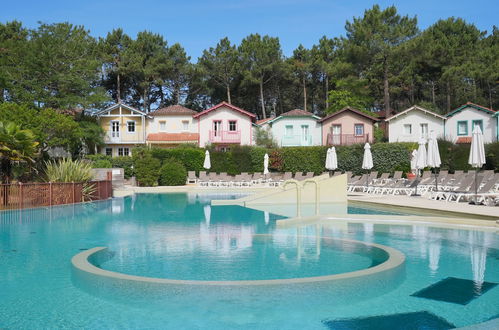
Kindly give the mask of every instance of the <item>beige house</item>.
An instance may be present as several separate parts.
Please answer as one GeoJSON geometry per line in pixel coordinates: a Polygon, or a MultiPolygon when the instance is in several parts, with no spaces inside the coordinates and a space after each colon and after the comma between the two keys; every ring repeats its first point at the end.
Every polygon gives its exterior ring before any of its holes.
{"type": "Polygon", "coordinates": [[[373,142],[374,126],[378,119],[353,108],[346,107],[341,110],[325,117],[318,122],[322,122],[322,141],[323,145],[350,145],[360,143],[373,142]]]}
{"type": "Polygon", "coordinates": [[[102,149],[102,153],[111,156],[130,156],[132,148],[137,145],[146,144],[146,120],[151,117],[139,110],[127,105],[118,103],[96,113],[101,126],[105,132],[104,141],[106,146],[102,149]]]}
{"type": "Polygon", "coordinates": [[[146,141],[147,145],[159,147],[174,147],[186,143],[199,145],[198,120],[192,117],[197,114],[197,112],[180,105],[173,105],[163,108],[161,108],[148,114],[152,119],[148,119],[146,123],[147,136],[146,141]]]}

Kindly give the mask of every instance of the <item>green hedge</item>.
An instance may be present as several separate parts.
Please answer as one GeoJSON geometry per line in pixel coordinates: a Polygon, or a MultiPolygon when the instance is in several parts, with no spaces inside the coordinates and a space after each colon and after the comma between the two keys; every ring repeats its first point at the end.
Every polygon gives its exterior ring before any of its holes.
{"type": "Polygon", "coordinates": [[[160,185],[167,186],[177,186],[186,184],[187,177],[187,173],[186,169],[183,164],[178,161],[173,159],[168,159],[170,160],[166,160],[161,168],[159,181],[160,185]]]}
{"type": "MultiPolygon", "coordinates": [[[[226,172],[233,175],[243,172],[263,172],[263,161],[265,153],[269,154],[269,167],[271,171],[289,172],[312,172],[319,174],[325,171],[324,167],[327,150],[326,146],[300,147],[291,147],[272,149],[267,149],[263,147],[236,146],[227,152],[217,151],[213,147],[209,148],[211,159],[211,172],[226,172]]],[[[418,143],[376,143],[371,146],[374,166],[373,171],[392,173],[396,171],[410,172],[410,157],[413,150],[418,148],[418,143]]],[[[202,171],[205,154],[205,149],[189,146],[167,149],[141,147],[133,149],[135,172],[137,172],[136,162],[143,157],[153,158],[164,164],[171,159],[181,163],[187,170],[202,171]]],[[[450,171],[471,169],[468,164],[469,145],[455,145],[446,141],[439,141],[439,146],[442,162],[441,169],[445,169],[450,171]]],[[[338,158],[339,169],[345,171],[351,171],[355,174],[360,174],[365,172],[361,167],[364,150],[364,145],[357,145],[336,147],[338,158]]],[[[487,164],[484,168],[499,170],[499,142],[486,145],[487,164]]],[[[113,157],[113,167],[115,162],[113,157]]]]}

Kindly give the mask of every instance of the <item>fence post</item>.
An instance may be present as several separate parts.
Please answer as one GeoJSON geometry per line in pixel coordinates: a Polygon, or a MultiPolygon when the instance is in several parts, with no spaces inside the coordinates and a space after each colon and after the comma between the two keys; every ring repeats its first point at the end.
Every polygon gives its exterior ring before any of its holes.
{"type": "Polygon", "coordinates": [[[49,206],[52,206],[53,202],[52,203],[53,195],[53,189],[52,182],[49,182],[49,206]]]}
{"type": "Polygon", "coordinates": [[[75,201],[75,184],[76,183],[72,182],[72,202],[74,205],[75,201]]]}
{"type": "Polygon", "coordinates": [[[23,187],[21,182],[19,182],[19,192],[20,198],[19,203],[20,207],[18,208],[22,209],[23,207],[23,201],[24,197],[23,192],[23,187]]]}

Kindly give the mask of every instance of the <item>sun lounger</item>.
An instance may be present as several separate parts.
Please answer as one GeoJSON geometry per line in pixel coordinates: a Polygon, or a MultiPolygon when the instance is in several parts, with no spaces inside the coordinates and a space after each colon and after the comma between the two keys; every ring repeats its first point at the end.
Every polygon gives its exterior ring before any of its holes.
{"type": "Polygon", "coordinates": [[[206,172],[207,171],[200,171],[199,176],[198,184],[201,186],[208,186],[209,182],[209,178],[206,172]]]}
{"type": "Polygon", "coordinates": [[[195,171],[188,171],[187,184],[192,183],[197,183],[198,179],[196,175],[195,171]]]}
{"type": "Polygon", "coordinates": [[[444,200],[449,201],[452,197],[453,192],[466,192],[470,190],[472,183],[473,185],[474,176],[472,175],[466,175],[465,177],[458,186],[454,186],[448,191],[437,191],[430,195],[430,198],[436,200],[444,200]]]}

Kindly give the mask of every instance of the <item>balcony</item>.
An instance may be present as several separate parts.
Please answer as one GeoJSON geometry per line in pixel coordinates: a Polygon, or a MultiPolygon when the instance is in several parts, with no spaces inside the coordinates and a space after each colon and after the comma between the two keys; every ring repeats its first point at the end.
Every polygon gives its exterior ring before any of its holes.
{"type": "Polygon", "coordinates": [[[144,139],[141,131],[133,132],[135,133],[121,132],[115,132],[107,131],[105,135],[104,136],[104,141],[106,144],[123,143],[137,144],[138,143],[144,143],[144,139]]]}
{"type": "Polygon", "coordinates": [[[360,135],[348,134],[328,134],[327,139],[327,145],[331,145],[338,146],[342,145],[344,146],[356,144],[363,144],[367,142],[371,142],[369,140],[369,134],[360,135]]]}
{"type": "Polygon", "coordinates": [[[235,131],[219,130],[215,131],[210,129],[209,134],[209,142],[212,143],[216,143],[221,144],[225,143],[236,144],[240,144],[241,142],[241,132],[239,131],[235,131]]]}
{"type": "Polygon", "coordinates": [[[281,146],[311,146],[312,144],[312,136],[310,135],[291,135],[287,136],[283,136],[281,142],[281,146]]]}

